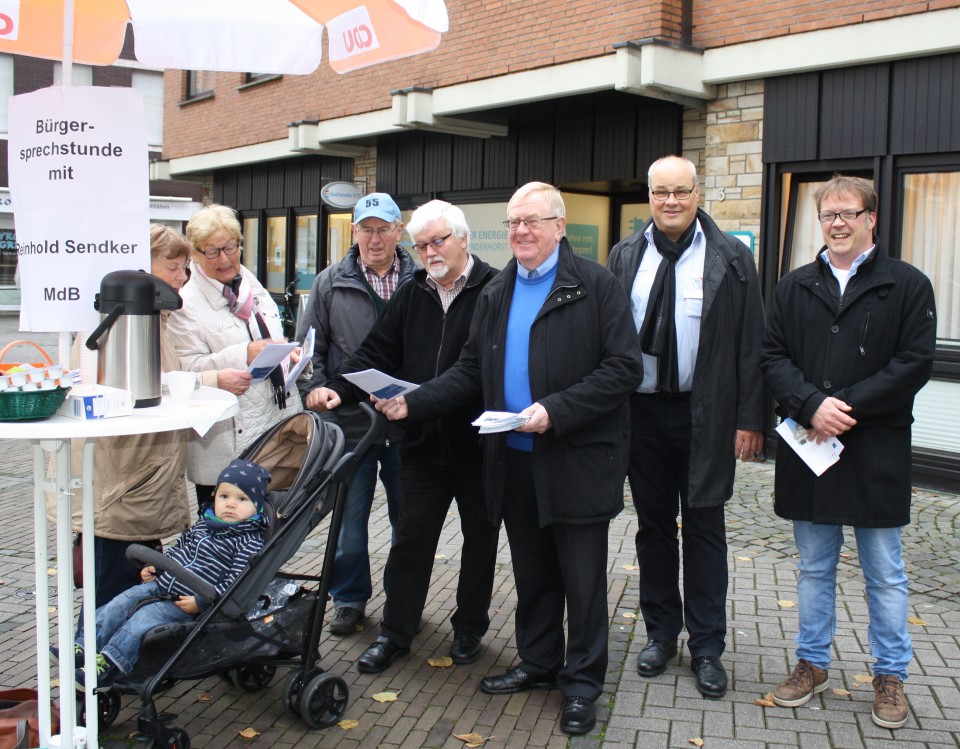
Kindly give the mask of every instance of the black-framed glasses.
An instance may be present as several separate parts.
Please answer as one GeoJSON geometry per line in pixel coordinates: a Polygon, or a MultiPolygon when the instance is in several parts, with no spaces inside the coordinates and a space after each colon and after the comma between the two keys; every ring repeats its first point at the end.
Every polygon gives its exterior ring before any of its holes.
{"type": "Polygon", "coordinates": [[[376,233],[381,239],[385,239],[395,232],[399,228],[397,224],[376,228],[368,226],[356,226],[355,229],[358,235],[367,238],[371,238],[376,233]]]}
{"type": "Polygon", "coordinates": [[[545,221],[556,220],[560,218],[559,216],[551,216],[545,217],[535,216],[531,216],[526,218],[510,218],[502,222],[505,227],[512,231],[517,230],[521,224],[525,224],[527,228],[533,231],[539,230],[545,221]]]}
{"type": "Polygon", "coordinates": [[[689,189],[681,189],[672,191],[658,190],[651,190],[650,194],[655,201],[660,202],[665,202],[672,194],[678,201],[683,202],[689,199],[693,193],[696,186],[689,189]]]}
{"type": "Polygon", "coordinates": [[[452,231],[443,237],[433,239],[425,243],[414,243],[413,246],[418,252],[425,252],[430,245],[438,249],[442,247],[448,238],[452,236],[452,231]]]}
{"type": "Polygon", "coordinates": [[[858,211],[849,210],[837,212],[827,212],[818,214],[818,218],[821,223],[832,224],[838,216],[844,221],[848,222],[856,220],[859,216],[869,209],[865,208],[858,211]]]}
{"type": "Polygon", "coordinates": [[[226,256],[230,257],[235,255],[241,247],[240,243],[233,241],[219,248],[197,249],[207,258],[213,260],[218,258],[221,252],[226,256]]]}

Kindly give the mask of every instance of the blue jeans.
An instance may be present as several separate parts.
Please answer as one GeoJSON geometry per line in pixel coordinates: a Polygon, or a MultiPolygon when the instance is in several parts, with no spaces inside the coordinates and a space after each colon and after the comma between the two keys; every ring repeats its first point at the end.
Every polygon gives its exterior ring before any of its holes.
{"type": "MultiPolygon", "coordinates": [[[[907,628],[908,604],[908,584],[901,553],[901,528],[856,528],[854,530],[861,569],[864,575],[869,616],[868,639],[874,660],[873,675],[896,675],[902,680],[907,679],[907,668],[912,658],[912,644],[907,628]]],[[[798,658],[803,658],[820,668],[827,669],[830,663],[830,649],[836,625],[836,573],[843,541],[843,526],[794,521],[794,535],[800,555],[798,566],[798,591],[799,631],[796,638],[798,658]]]]}
{"type": "Polygon", "coordinates": [[[378,463],[380,467],[380,478],[386,492],[388,515],[392,528],[396,527],[402,492],[400,469],[399,444],[372,446],[358,463],[349,484],[335,558],[335,563],[330,591],[335,608],[348,607],[365,613],[366,603],[372,595],[372,588],[368,547],[368,522],[376,486],[378,463]]]}
{"type": "MultiPolygon", "coordinates": [[[[178,609],[172,601],[166,600],[147,604],[133,613],[135,607],[141,601],[162,593],[160,585],[155,581],[135,586],[121,593],[107,604],[96,610],[97,651],[108,658],[125,674],[130,673],[139,659],[140,646],[143,636],[154,627],[165,624],[190,621],[194,617],[178,609]]],[[[75,643],[83,647],[83,641],[78,639],[75,643]]]]}

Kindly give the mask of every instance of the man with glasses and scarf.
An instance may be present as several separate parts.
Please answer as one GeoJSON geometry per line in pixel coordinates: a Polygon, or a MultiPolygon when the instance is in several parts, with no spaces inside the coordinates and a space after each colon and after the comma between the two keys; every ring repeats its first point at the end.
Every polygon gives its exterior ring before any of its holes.
{"type": "Polygon", "coordinates": [[[629,481],[638,518],[636,541],[640,582],[640,605],[648,640],[638,656],[637,669],[643,678],[661,675],[677,652],[678,638],[685,625],[697,689],[706,698],[721,698],[727,691],[728,679],[721,661],[726,635],[727,550],[723,504],[732,496],[736,459],[755,460],[762,451],[766,403],[760,371],[760,343],[764,328],[763,309],[756,269],[750,251],[736,238],[723,232],[698,205],[699,185],[695,166],[684,158],[668,156],[654,162],[647,173],[652,219],[612,249],[607,267],[618,277],[628,297],[638,335],[635,344],[643,352],[644,378],[630,400],[632,424],[629,481]],[[681,594],[677,512],[682,520],[683,587],[681,594]]]}
{"type": "MultiPolygon", "coordinates": [[[[298,325],[298,340],[302,340],[311,326],[315,331],[315,347],[312,353],[312,375],[298,382],[305,409],[324,411],[322,388],[330,379],[346,371],[342,366],[356,351],[396,290],[413,276],[416,266],[410,253],[398,246],[403,228],[400,211],[392,197],[384,193],[371,193],[356,203],[351,227],[355,241],[342,261],[329,267],[317,276],[312,286],[307,307],[298,325]]],[[[329,626],[331,634],[344,635],[355,632],[365,618],[366,604],[372,594],[368,542],[368,521],[376,485],[378,464],[385,491],[390,525],[395,527],[401,500],[399,430],[389,430],[386,440],[372,446],[356,467],[348,490],[330,591],[334,604],[334,613],[329,626]]],[[[340,425],[349,444],[356,444],[370,424],[357,405],[337,410],[330,418],[340,425]]]]}

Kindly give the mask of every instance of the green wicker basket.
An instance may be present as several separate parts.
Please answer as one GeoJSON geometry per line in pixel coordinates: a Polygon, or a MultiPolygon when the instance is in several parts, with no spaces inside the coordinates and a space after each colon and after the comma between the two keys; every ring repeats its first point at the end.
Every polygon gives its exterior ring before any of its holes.
{"type": "Polygon", "coordinates": [[[0,421],[10,421],[40,419],[47,418],[55,414],[60,406],[64,401],[70,388],[58,388],[51,390],[23,391],[8,391],[0,392],[0,421]]]}

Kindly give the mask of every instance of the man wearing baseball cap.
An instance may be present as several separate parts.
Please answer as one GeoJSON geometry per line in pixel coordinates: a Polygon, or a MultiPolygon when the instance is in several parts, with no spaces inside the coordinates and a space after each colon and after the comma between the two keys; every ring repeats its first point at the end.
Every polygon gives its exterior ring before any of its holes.
{"type": "MultiPolygon", "coordinates": [[[[390,194],[374,192],[360,199],[354,207],[352,230],[354,241],[343,260],[327,268],[315,278],[309,297],[309,304],[298,324],[298,340],[302,340],[311,325],[315,330],[315,346],[312,357],[312,376],[298,383],[305,408],[321,411],[318,391],[332,378],[345,372],[342,367],[360,345],[396,289],[412,277],[417,265],[410,253],[397,246],[403,227],[400,210],[390,194]]],[[[389,520],[394,524],[399,511],[401,493],[399,448],[399,431],[394,425],[381,442],[374,445],[358,464],[350,484],[338,543],[330,593],[334,602],[334,613],[329,626],[331,634],[345,635],[356,631],[364,619],[366,604],[372,594],[368,548],[368,523],[378,472],[386,493],[389,520]]],[[[349,445],[356,444],[370,423],[357,406],[349,406],[325,417],[341,425],[349,445]]]]}

